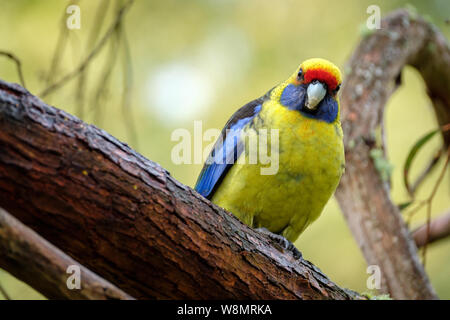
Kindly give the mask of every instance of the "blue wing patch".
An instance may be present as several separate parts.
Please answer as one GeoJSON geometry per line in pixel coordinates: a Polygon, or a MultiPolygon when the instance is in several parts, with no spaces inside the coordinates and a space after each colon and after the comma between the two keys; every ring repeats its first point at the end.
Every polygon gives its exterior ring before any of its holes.
{"type": "Polygon", "coordinates": [[[240,136],[243,128],[252,121],[255,116],[259,113],[262,107],[262,103],[267,99],[267,95],[249,103],[237,111],[228,122],[214,146],[200,174],[195,187],[195,190],[207,198],[210,199],[230,168],[236,161],[244,149],[244,143],[241,141],[240,136]]]}

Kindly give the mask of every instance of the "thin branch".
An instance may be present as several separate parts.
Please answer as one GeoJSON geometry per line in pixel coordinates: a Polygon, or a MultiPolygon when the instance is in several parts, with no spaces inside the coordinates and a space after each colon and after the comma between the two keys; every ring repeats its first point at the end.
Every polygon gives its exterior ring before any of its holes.
{"type": "Polygon", "coordinates": [[[102,71],[97,84],[97,88],[93,91],[95,92],[93,97],[92,108],[94,111],[94,123],[99,126],[103,125],[102,124],[103,116],[104,103],[108,94],[108,91],[111,80],[111,76],[113,71],[116,64],[119,51],[120,41],[120,25],[114,30],[114,36],[111,41],[108,56],[105,61],[102,71]]]}
{"type": "MultiPolygon", "coordinates": [[[[438,149],[434,154],[432,158],[429,162],[428,164],[412,185],[410,188],[408,185],[408,183],[406,183],[407,191],[414,200],[414,196],[417,189],[425,179],[431,173],[438,163],[442,155],[445,150],[445,146],[443,146],[438,149]]],[[[442,125],[440,128],[441,132],[443,135],[447,133],[450,129],[450,124],[445,124],[447,125],[442,125]]]]}
{"type": "Polygon", "coordinates": [[[412,205],[412,206],[408,208],[409,209],[405,212],[406,218],[406,223],[408,227],[410,226],[413,216],[421,209],[427,204],[426,200],[422,200],[420,201],[415,201],[412,205]]]}
{"type": "Polygon", "coordinates": [[[114,31],[121,22],[124,15],[130,7],[133,4],[134,0],[129,0],[119,11],[114,21],[110,27],[101,39],[86,58],[84,61],[82,61],[78,67],[64,76],[59,80],[49,86],[38,95],[43,98],[55,90],[59,88],[78,75],[85,70],[90,63],[97,55],[101,50],[107,42],[110,37],[114,34],[114,31]]]}
{"type": "MultiPolygon", "coordinates": [[[[48,71],[44,78],[46,87],[50,84],[57,73],[60,62],[65,50],[67,44],[68,34],[68,29],[66,25],[66,18],[67,16],[66,11],[64,9],[59,23],[60,25],[60,31],[52,57],[50,66],[48,71]]],[[[74,0],[69,2],[69,4],[77,4],[79,0],[74,0]]]]}
{"type": "Polygon", "coordinates": [[[6,300],[11,300],[11,299],[7,292],[3,287],[1,283],[0,284],[0,294],[3,295],[6,300]]]}
{"type": "Polygon", "coordinates": [[[427,245],[430,241],[431,231],[431,214],[432,204],[433,198],[434,198],[446,172],[450,159],[450,145],[447,150],[447,156],[446,161],[438,178],[434,186],[430,195],[426,201],[427,205],[427,210],[426,233],[426,239],[425,244],[423,247],[422,257],[424,266],[426,263],[426,259],[427,245]]]}
{"type": "Polygon", "coordinates": [[[131,101],[133,85],[133,74],[131,54],[127,36],[126,31],[123,25],[121,29],[122,37],[122,41],[124,53],[123,64],[123,79],[122,106],[122,110],[124,117],[129,139],[134,148],[138,149],[138,140],[136,131],[136,127],[133,116],[131,105],[131,101]]]}
{"type": "Polygon", "coordinates": [[[450,145],[447,150],[447,154],[446,161],[441,171],[439,176],[434,185],[432,191],[428,197],[424,200],[416,202],[412,208],[406,212],[407,218],[407,225],[409,226],[414,215],[421,209],[426,206],[427,211],[426,212],[426,219],[425,228],[423,232],[425,232],[426,238],[421,241],[421,245],[417,247],[423,247],[422,255],[422,259],[424,266],[426,262],[426,244],[432,241],[427,237],[433,237],[430,224],[431,222],[431,212],[432,202],[444,176],[449,163],[450,153],[450,145]]]}
{"type": "Polygon", "coordinates": [[[15,276],[31,285],[37,290],[49,298],[86,299],[133,299],[132,297],[86,268],[38,235],[0,207],[0,247],[2,254],[0,257],[0,266],[15,276]],[[69,266],[78,266],[79,272],[81,289],[68,289],[67,282],[70,275],[67,272],[69,266]]]}
{"type": "Polygon", "coordinates": [[[427,234],[428,222],[415,229],[412,233],[412,235],[418,248],[425,246],[426,244],[430,244],[442,239],[446,238],[450,236],[450,211],[443,214],[441,214],[433,220],[432,220],[427,234]]]}
{"type": "Polygon", "coordinates": [[[16,65],[19,78],[20,82],[23,87],[26,87],[25,82],[25,80],[22,72],[21,61],[15,55],[11,53],[6,51],[0,50],[0,55],[2,55],[8,58],[13,61],[16,65]]]}
{"type": "MultiPolygon", "coordinates": [[[[109,7],[110,0],[104,0],[100,2],[98,7],[96,11],[96,15],[94,21],[95,22],[92,26],[87,43],[87,48],[90,48],[94,46],[100,33],[100,31],[105,20],[105,17],[109,7]]],[[[88,78],[88,65],[80,74],[78,78],[78,82],[76,90],[76,101],[77,105],[75,114],[79,117],[83,119],[84,115],[85,94],[85,90],[88,78]]]]}
{"type": "Polygon", "coordinates": [[[412,185],[410,190],[411,196],[415,194],[418,188],[422,183],[430,174],[439,162],[440,159],[443,152],[442,146],[441,148],[435,152],[432,158],[429,162],[427,166],[423,170],[412,185]]]}

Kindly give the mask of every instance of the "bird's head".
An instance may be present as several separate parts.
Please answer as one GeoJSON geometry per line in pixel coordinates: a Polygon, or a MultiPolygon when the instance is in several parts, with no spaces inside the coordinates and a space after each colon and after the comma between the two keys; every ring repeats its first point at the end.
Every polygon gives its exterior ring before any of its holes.
{"type": "Polygon", "coordinates": [[[337,94],[341,85],[341,72],[334,64],[324,59],[314,58],[303,62],[292,76],[275,90],[275,95],[277,95],[281,104],[290,109],[299,111],[305,116],[313,118],[331,123],[338,119],[339,111],[339,104],[337,94]]]}

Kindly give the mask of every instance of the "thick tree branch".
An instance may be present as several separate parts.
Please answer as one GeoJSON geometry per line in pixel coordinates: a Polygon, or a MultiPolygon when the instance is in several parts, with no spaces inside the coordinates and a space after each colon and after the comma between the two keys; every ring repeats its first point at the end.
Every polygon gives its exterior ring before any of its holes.
{"type": "Polygon", "coordinates": [[[430,226],[429,235],[427,235],[427,224],[422,225],[416,229],[412,232],[412,236],[415,242],[417,247],[422,247],[426,244],[430,244],[432,243],[450,236],[450,211],[441,215],[435,219],[431,221],[430,226]]]}
{"type": "Polygon", "coordinates": [[[191,189],[175,180],[160,166],[146,159],[105,132],[64,112],[48,106],[19,86],[0,81],[0,205],[48,240],[90,269],[137,298],[181,298],[204,299],[208,298],[287,299],[356,299],[362,297],[354,292],[340,288],[309,262],[302,259],[296,261],[291,254],[273,245],[268,238],[243,224],[234,217],[211,203],[191,189]]]}
{"type": "MultiPolygon", "coordinates": [[[[346,152],[346,170],[336,194],[338,200],[350,227],[369,265],[378,265],[382,272],[384,290],[389,292],[394,299],[432,299],[436,297],[417,255],[417,250],[397,207],[391,202],[388,183],[382,180],[370,155],[372,149],[377,147],[374,138],[376,129],[382,125],[384,108],[388,99],[398,86],[402,69],[406,65],[411,65],[418,69],[424,79],[437,116],[438,122],[442,125],[450,122],[450,51],[445,39],[433,26],[418,17],[410,16],[407,11],[400,10],[383,19],[380,29],[363,39],[350,60],[346,79],[341,98],[343,108],[342,115],[346,152]]],[[[450,142],[450,133],[446,132],[444,138],[447,144],[450,142]]]]}
{"type": "Polygon", "coordinates": [[[4,210],[0,208],[0,260],[0,266],[15,276],[21,279],[49,298],[62,299],[60,298],[73,299],[132,299],[129,295],[124,292],[84,267],[74,260],[49,243],[4,210]],[[80,279],[81,289],[68,290],[67,281],[70,275],[65,272],[69,266],[78,266],[80,270],[80,279]]]}

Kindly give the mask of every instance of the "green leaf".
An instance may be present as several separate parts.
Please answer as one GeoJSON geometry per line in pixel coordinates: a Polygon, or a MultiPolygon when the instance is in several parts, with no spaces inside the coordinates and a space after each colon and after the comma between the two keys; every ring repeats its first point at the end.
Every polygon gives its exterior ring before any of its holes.
{"type": "Polygon", "coordinates": [[[386,182],[390,179],[393,169],[393,165],[384,157],[384,153],[382,149],[378,148],[374,148],[370,151],[370,155],[373,160],[375,167],[377,170],[382,180],[386,182]]]}
{"type": "Polygon", "coordinates": [[[396,206],[398,207],[400,211],[402,211],[408,207],[414,202],[412,201],[406,201],[408,202],[401,203],[396,206]]]}
{"type": "Polygon", "coordinates": [[[422,137],[417,141],[411,149],[408,155],[404,164],[403,175],[405,187],[410,195],[413,196],[411,189],[411,187],[409,181],[409,172],[413,161],[418,152],[434,135],[440,131],[440,129],[435,129],[422,137]]]}

